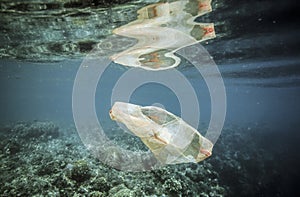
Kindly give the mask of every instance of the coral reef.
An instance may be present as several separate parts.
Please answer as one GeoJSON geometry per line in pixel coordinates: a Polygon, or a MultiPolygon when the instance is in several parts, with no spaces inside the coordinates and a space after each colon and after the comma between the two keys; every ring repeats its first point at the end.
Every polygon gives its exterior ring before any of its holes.
{"type": "MultiPolygon", "coordinates": [[[[4,196],[112,196],[206,196],[257,196],[263,194],[267,196],[293,196],[297,187],[293,188],[294,177],[300,170],[286,166],[297,166],[297,158],[293,158],[297,153],[291,153],[291,148],[279,143],[288,138],[281,134],[277,136],[273,134],[273,143],[277,139],[278,147],[266,144],[264,139],[269,135],[266,128],[243,128],[235,126],[226,127],[215,146],[212,156],[199,164],[190,163],[175,165],[169,165],[153,171],[134,173],[119,171],[104,165],[93,157],[82,144],[73,125],[69,128],[59,127],[50,122],[22,122],[0,127],[0,156],[1,160],[0,167],[0,193],[4,196]],[[282,157],[286,162],[273,162],[282,157]],[[293,184],[283,184],[283,180],[287,183],[293,184]]],[[[109,138],[115,141],[124,148],[130,148],[130,150],[145,150],[143,143],[133,136],[125,133],[120,129],[115,129],[110,132],[109,138]]]]}
{"type": "Polygon", "coordinates": [[[78,160],[72,165],[73,164],[68,164],[67,168],[69,171],[69,175],[68,173],[69,178],[76,181],[77,182],[83,182],[89,179],[90,179],[91,175],[91,171],[89,167],[89,166],[85,160],[78,160]]]}
{"type": "MultiPolygon", "coordinates": [[[[0,178],[2,186],[0,189],[0,193],[6,196],[31,196],[35,195],[58,196],[123,196],[196,196],[202,193],[212,196],[223,196],[227,191],[220,184],[218,180],[218,174],[208,162],[196,164],[171,165],[157,170],[138,173],[132,173],[119,171],[107,166],[105,166],[95,159],[90,154],[82,144],[78,135],[74,128],[63,129],[56,126],[50,122],[29,122],[12,125],[4,126],[0,128],[0,139],[7,139],[0,142],[1,151],[0,178]],[[213,192],[215,195],[209,195],[213,192]]],[[[128,138],[115,134],[117,135],[109,136],[113,139],[128,145],[127,139],[134,137],[126,134],[128,138]]],[[[140,143],[131,139],[132,147],[139,148],[140,143]]]]}

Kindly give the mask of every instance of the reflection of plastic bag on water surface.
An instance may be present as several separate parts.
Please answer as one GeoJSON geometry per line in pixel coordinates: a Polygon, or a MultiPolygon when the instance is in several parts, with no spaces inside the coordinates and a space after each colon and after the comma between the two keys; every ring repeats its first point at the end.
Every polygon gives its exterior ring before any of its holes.
{"type": "Polygon", "coordinates": [[[153,106],[149,106],[143,107],[128,103],[116,102],[113,106],[110,112],[110,115],[112,119],[120,122],[126,125],[127,128],[142,140],[145,145],[149,148],[160,162],[164,164],[172,164],[192,162],[198,162],[203,160],[211,155],[213,145],[209,140],[204,137],[195,129],[189,125],[180,118],[161,108],[153,106]]]}
{"type": "Polygon", "coordinates": [[[201,23],[196,21],[196,18],[212,11],[211,0],[195,0],[191,1],[187,0],[178,0],[176,1],[152,4],[142,8],[137,11],[138,15],[136,20],[120,27],[114,29],[113,33],[117,35],[137,40],[136,44],[123,51],[111,56],[111,59],[116,63],[127,66],[134,67],[140,67],[144,69],[158,71],[173,68],[179,65],[181,61],[179,57],[173,54],[181,48],[216,37],[213,23],[201,23]]]}

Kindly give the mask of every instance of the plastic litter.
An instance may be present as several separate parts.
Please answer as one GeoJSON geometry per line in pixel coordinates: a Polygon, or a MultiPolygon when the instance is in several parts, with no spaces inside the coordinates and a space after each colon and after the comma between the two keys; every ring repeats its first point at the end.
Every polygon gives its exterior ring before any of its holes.
{"type": "Polygon", "coordinates": [[[152,152],[159,161],[163,164],[173,164],[193,162],[195,163],[203,160],[212,155],[213,144],[196,130],[180,118],[169,112],[161,108],[153,106],[146,106],[144,107],[128,103],[116,102],[110,111],[110,115],[111,119],[123,123],[134,134],[140,138],[143,142],[152,152]]]}

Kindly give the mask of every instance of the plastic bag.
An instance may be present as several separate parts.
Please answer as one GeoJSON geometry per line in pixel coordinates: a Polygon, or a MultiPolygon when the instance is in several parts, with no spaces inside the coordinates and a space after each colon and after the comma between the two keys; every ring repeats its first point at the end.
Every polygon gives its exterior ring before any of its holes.
{"type": "Polygon", "coordinates": [[[116,102],[110,111],[110,117],[114,120],[118,121],[126,125],[127,128],[134,134],[140,138],[143,142],[152,152],[159,161],[164,164],[174,164],[192,162],[196,163],[205,159],[211,155],[213,145],[209,140],[204,137],[195,129],[189,125],[180,118],[161,108],[153,106],[147,106],[143,107],[128,103],[116,102]]]}

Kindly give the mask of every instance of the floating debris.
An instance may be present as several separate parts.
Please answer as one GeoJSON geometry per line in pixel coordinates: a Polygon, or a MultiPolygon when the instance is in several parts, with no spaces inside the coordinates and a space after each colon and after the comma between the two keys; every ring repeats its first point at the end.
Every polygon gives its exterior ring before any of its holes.
{"type": "Polygon", "coordinates": [[[173,164],[193,162],[195,163],[205,159],[211,155],[213,145],[209,140],[204,137],[195,129],[189,125],[180,118],[161,108],[153,106],[149,106],[143,107],[128,103],[116,102],[113,106],[110,112],[110,115],[112,119],[125,124],[129,130],[139,137],[140,137],[143,142],[152,152],[159,161],[163,164],[173,164]]]}

